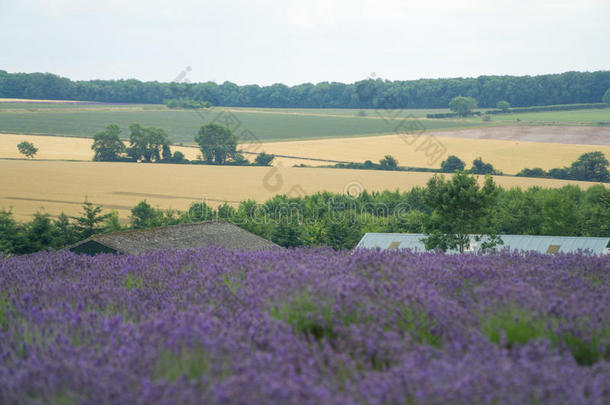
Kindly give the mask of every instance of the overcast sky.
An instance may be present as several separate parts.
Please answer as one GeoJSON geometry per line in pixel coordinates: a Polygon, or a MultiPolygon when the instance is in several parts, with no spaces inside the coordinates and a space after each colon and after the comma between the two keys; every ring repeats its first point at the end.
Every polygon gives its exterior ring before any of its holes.
{"type": "Polygon", "coordinates": [[[108,79],[131,78],[146,80],[171,81],[189,65],[192,69],[187,77],[192,81],[230,81],[240,84],[254,83],[264,85],[280,82],[290,85],[307,82],[333,81],[352,82],[366,78],[374,72],[378,77],[394,80],[446,77],[470,77],[485,74],[510,74],[515,75],[557,73],[572,70],[589,71],[610,69],[610,0],[313,0],[223,0],[217,1],[159,0],[0,0],[0,69],[12,72],[50,72],[74,79],[108,79]]]}

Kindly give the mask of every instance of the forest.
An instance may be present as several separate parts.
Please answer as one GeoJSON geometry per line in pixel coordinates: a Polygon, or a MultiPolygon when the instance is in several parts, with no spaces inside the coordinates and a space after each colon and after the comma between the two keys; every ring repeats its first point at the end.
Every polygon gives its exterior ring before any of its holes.
{"type": "Polygon", "coordinates": [[[610,88],[610,71],[582,72],[570,72],[532,76],[480,76],[476,78],[452,78],[393,81],[378,79],[367,79],[350,84],[334,82],[308,83],[290,86],[279,83],[267,86],[251,85],[238,85],[229,81],[219,84],[212,82],[197,83],[143,82],[135,79],[74,81],[51,73],[10,73],[0,70],[0,97],[5,98],[76,100],[112,103],[127,103],[160,104],[172,99],[186,99],[207,102],[217,106],[308,108],[446,108],[453,97],[462,96],[475,98],[480,108],[493,108],[500,101],[505,101],[514,107],[523,107],[565,104],[601,102],[605,92],[610,88]]]}

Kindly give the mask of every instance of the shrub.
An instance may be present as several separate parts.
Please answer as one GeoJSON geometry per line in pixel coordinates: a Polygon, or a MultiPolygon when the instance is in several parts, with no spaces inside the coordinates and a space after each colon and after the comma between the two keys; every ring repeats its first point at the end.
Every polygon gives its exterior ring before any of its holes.
{"type": "Polygon", "coordinates": [[[456,171],[460,171],[464,170],[465,166],[465,162],[453,155],[450,155],[446,160],[441,163],[441,172],[448,173],[453,173],[456,171]]]}

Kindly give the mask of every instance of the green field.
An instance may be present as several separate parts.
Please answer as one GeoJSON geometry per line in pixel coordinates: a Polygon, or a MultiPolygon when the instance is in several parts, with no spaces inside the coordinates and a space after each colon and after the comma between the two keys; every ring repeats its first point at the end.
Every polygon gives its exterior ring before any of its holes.
{"type": "Polygon", "coordinates": [[[610,125],[610,108],[604,109],[593,109],[583,110],[561,111],[538,112],[528,113],[500,114],[491,116],[492,122],[513,123],[545,125],[603,125],[605,126],[610,125]]]}
{"type": "MultiPolygon", "coordinates": [[[[238,136],[244,130],[249,130],[261,141],[291,140],[357,136],[394,133],[401,121],[408,117],[421,117],[431,110],[420,110],[384,111],[366,110],[366,116],[357,116],[359,110],[279,109],[214,108],[210,111],[197,112],[190,110],[171,110],[161,106],[60,105],[39,108],[39,104],[25,104],[11,103],[11,108],[0,109],[0,132],[45,134],[90,137],[110,124],[117,124],[124,130],[124,137],[128,136],[128,124],[133,123],[164,128],[175,143],[192,143],[200,125],[216,120],[222,123],[225,117],[238,120],[235,125],[229,125],[238,136]]],[[[469,127],[484,124],[473,120],[423,120],[419,121],[426,130],[434,130],[469,127]]]]}
{"type": "Polygon", "coordinates": [[[90,137],[110,124],[118,124],[123,130],[123,136],[127,138],[129,124],[133,123],[164,128],[175,143],[192,144],[200,125],[216,120],[222,123],[225,117],[233,120],[231,127],[237,135],[248,129],[259,141],[275,141],[360,136],[394,133],[397,126],[406,118],[416,118],[426,130],[456,129],[486,125],[524,124],[529,125],[588,125],[592,126],[607,125],[610,120],[610,109],[602,109],[524,113],[500,115],[491,115],[491,122],[484,122],[480,116],[466,119],[424,119],[427,113],[449,111],[441,109],[394,110],[320,109],[227,108],[217,107],[210,110],[171,110],[162,105],[111,104],[88,105],[84,104],[33,103],[0,102],[0,132],[42,134],[90,137]]]}

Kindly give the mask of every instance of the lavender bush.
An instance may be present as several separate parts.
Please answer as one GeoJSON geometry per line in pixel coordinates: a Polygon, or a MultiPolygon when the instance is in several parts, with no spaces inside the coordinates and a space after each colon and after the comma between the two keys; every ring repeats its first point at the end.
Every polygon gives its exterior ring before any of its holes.
{"type": "Polygon", "coordinates": [[[610,256],[515,254],[505,253],[491,256],[375,251],[283,250],[249,253],[210,249],[191,251],[164,251],[136,257],[100,255],[93,258],[61,252],[0,259],[0,403],[97,403],[348,404],[604,404],[610,403],[610,256]]]}

